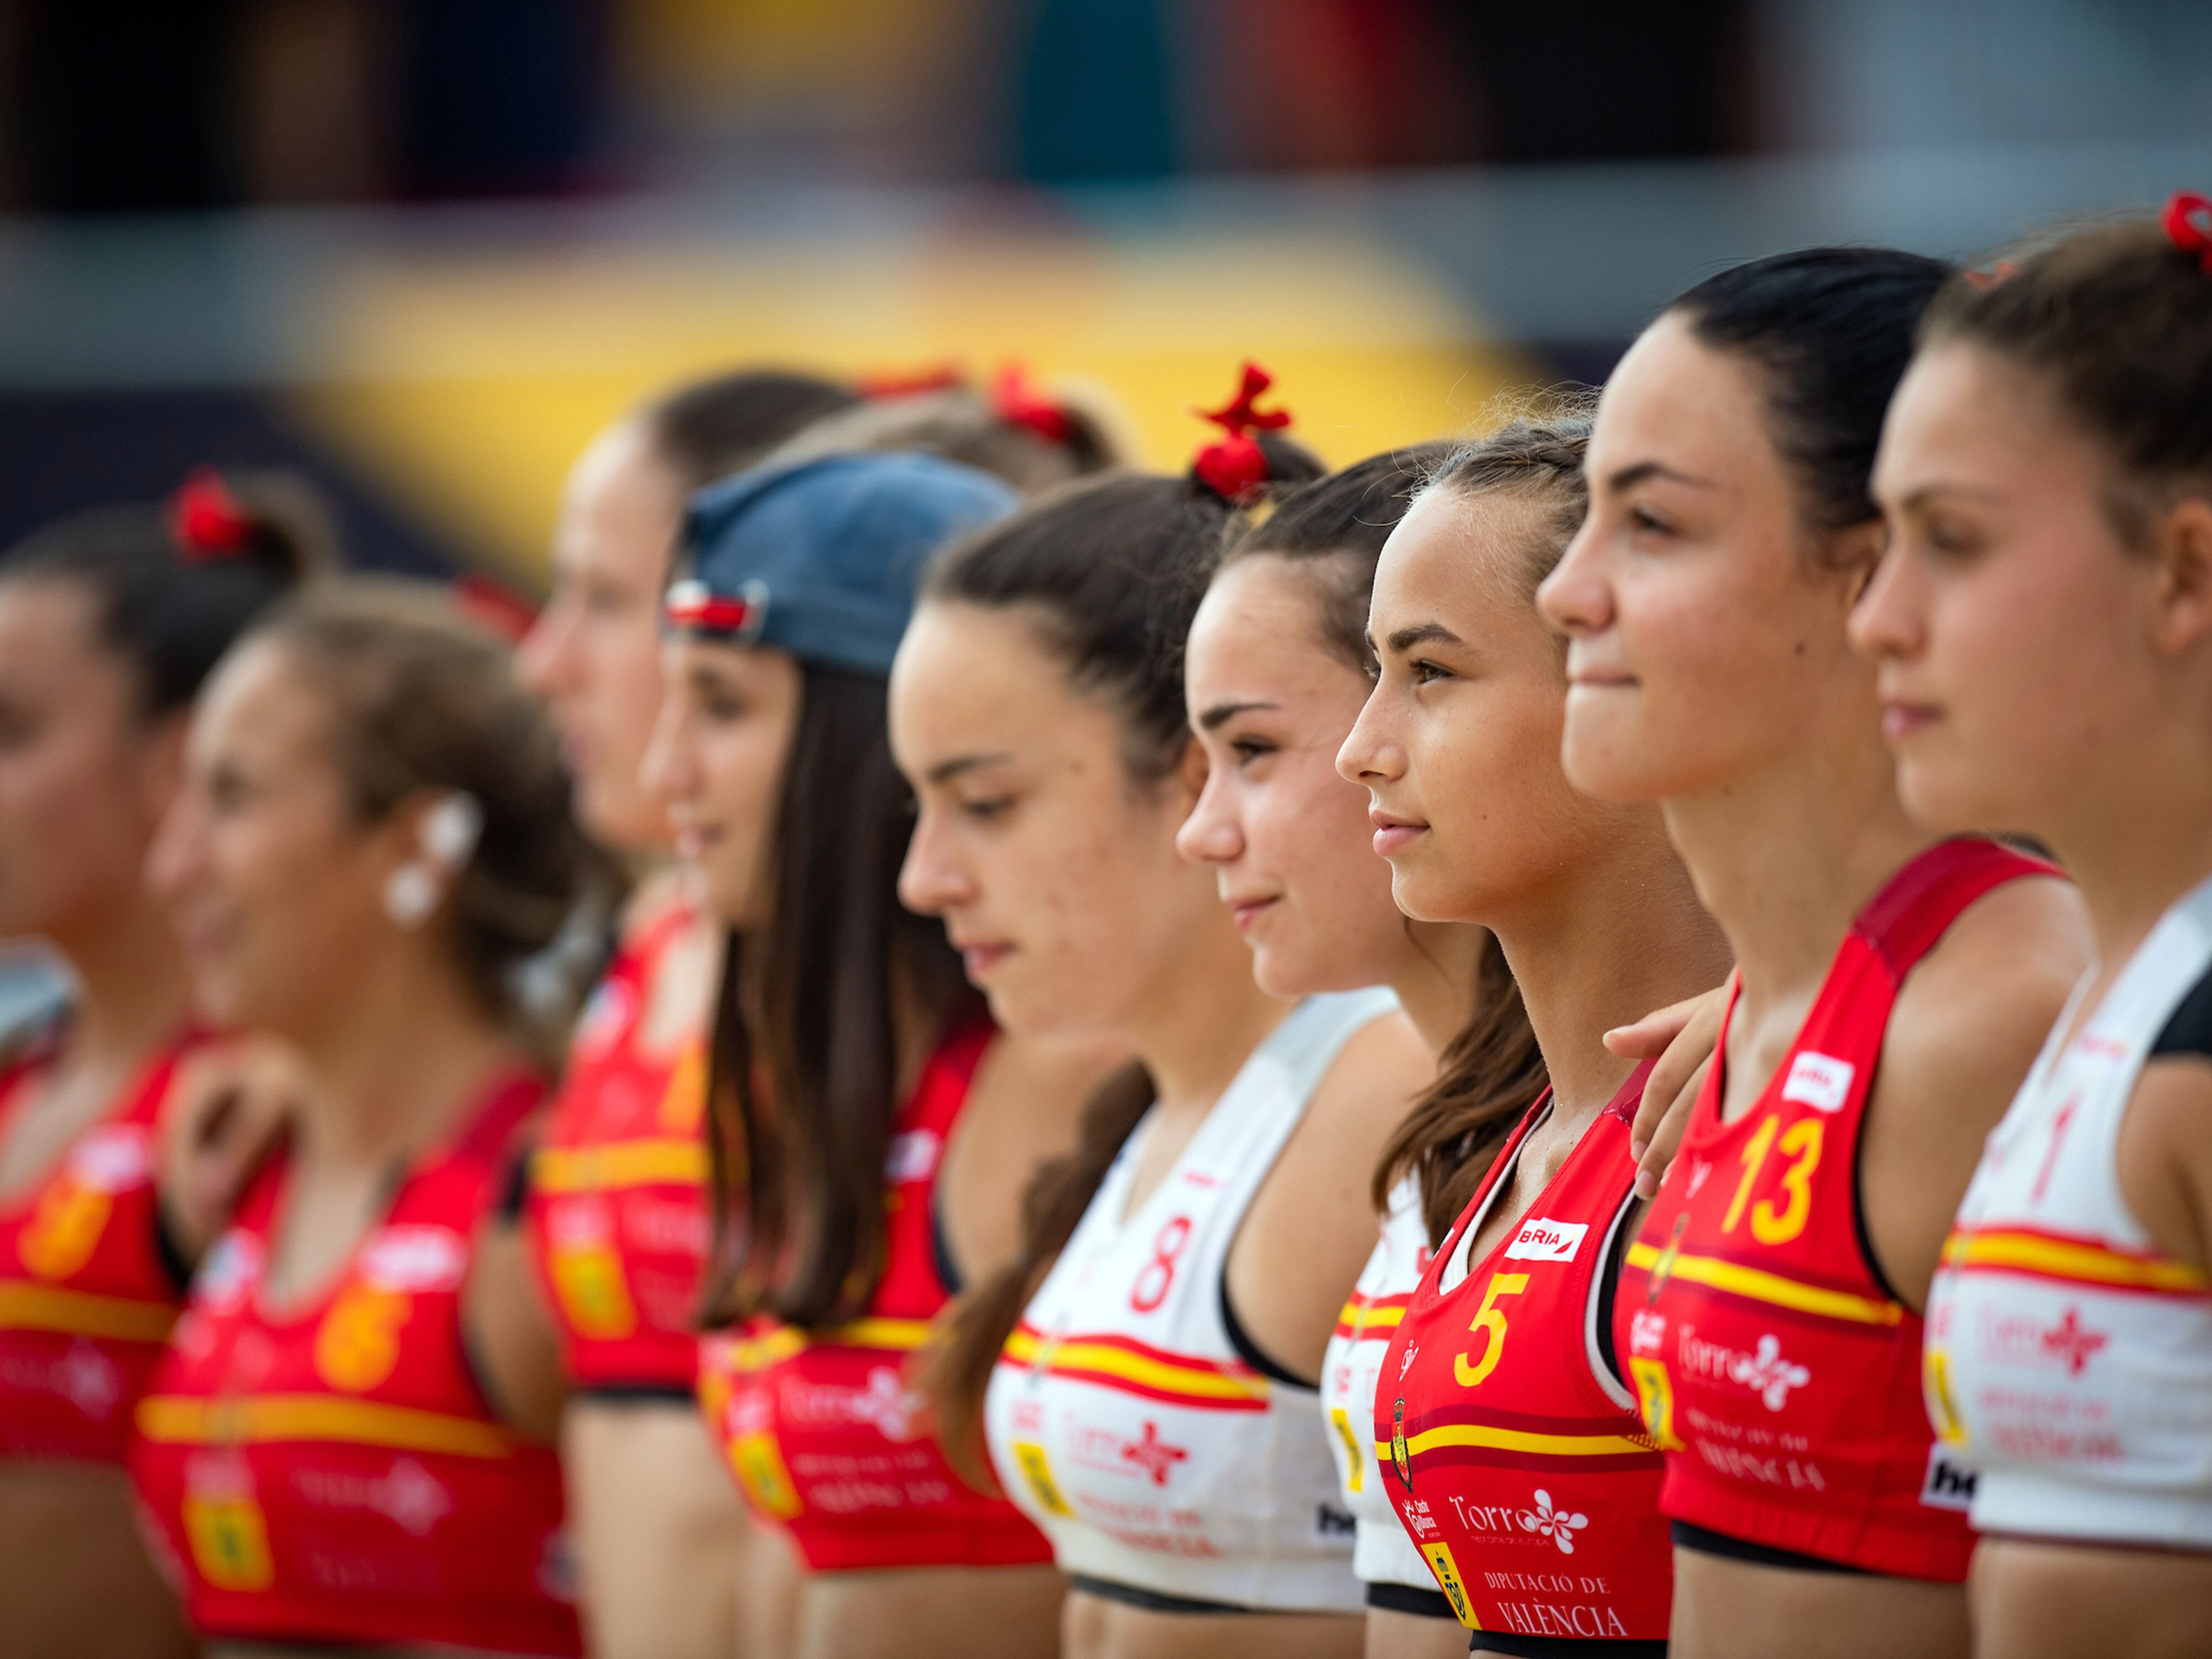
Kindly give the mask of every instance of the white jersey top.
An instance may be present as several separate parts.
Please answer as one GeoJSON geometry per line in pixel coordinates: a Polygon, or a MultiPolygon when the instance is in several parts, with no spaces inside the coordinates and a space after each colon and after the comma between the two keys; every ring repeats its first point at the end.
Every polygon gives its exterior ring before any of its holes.
{"type": "Polygon", "coordinates": [[[1064,1572],[1138,1600],[1271,1611],[1356,1612],[1364,1601],[1350,1565],[1353,1525],[1337,1504],[1335,1476],[1313,1393],[1273,1380],[1237,1353],[1224,1318],[1224,1273],[1231,1245],[1251,1203],[1326,1071],[1352,1034],[1397,1006],[1387,989],[1307,998],[1253,1052],[1159,1185],[1130,1213],[1127,1202],[1150,1115],[1129,1138],[1007,1345],[986,1397],[989,1451],[1004,1489],[1048,1534],[1064,1572]]]}
{"type": "Polygon", "coordinates": [[[2063,1040],[2088,983],[2085,980],[1987,1146],[1965,1199],[1932,1288],[1926,1323],[1924,1376],[1930,1422],[1978,1474],[1971,1519],[1984,1532],[2212,1549],[2212,1289],[2204,1274],[2160,1251],[2129,1210],[2118,1187],[2115,1152],[2124,1115],[2142,1067],[2177,1006],[2212,967],[2212,881],[2170,908],[2125,965],[2075,1038],[2063,1040]]]}
{"type": "Polygon", "coordinates": [[[1408,1174],[1392,1190],[1376,1245],[1344,1308],[1327,1349],[1320,1400],[1338,1470],[1340,1501],[1355,1519],[1354,1571],[1362,1583],[1399,1585],[1439,1597],[1433,1573],[1407,1535],[1382,1486],[1373,1427],[1378,1368],[1431,1255],[1417,1176],[1408,1174]]]}

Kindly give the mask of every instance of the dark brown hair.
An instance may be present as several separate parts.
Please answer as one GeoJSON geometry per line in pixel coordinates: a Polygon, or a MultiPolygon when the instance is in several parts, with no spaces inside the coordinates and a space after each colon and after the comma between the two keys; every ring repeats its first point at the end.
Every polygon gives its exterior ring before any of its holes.
{"type": "MultiPolygon", "coordinates": [[[[1012,518],[939,556],[924,579],[923,599],[1028,611],[1074,686],[1112,706],[1123,723],[1122,759],[1133,781],[1157,785],[1176,770],[1191,741],[1182,684],[1183,648],[1190,623],[1226,538],[1244,521],[1243,511],[1189,477],[1115,475],[1057,489],[1012,518]]],[[[999,1355],[1026,1304],[1067,1242],[1121,1147],[1156,1097],[1152,1078],[1139,1063],[1110,1075],[1085,1106],[1073,1149],[1041,1167],[1023,1195],[1021,1243],[1013,1260],[963,1296],[939,1326],[918,1381],[934,1404],[939,1436],[954,1468],[981,1490],[995,1487],[980,1437],[982,1399],[999,1355]]],[[[1273,478],[1290,484],[1316,477],[1322,469],[1304,450],[1270,434],[1261,439],[1273,478]]]]}
{"type": "MultiPolygon", "coordinates": [[[[1485,944],[1478,970],[1474,1014],[1439,1058],[1438,1076],[1393,1132],[1378,1160],[1371,1192],[1378,1209],[1386,1206],[1392,1189],[1409,1173],[1416,1176],[1431,1244],[1439,1243],[1473,1197],[1519,1115],[1547,1085],[1547,1073],[1516,983],[1494,938],[1485,944]]],[[[1523,500],[1535,510],[1534,532],[1518,550],[1520,585],[1529,597],[1558,563],[1588,507],[1582,465],[1591,427],[1577,404],[1567,402],[1547,413],[1513,418],[1490,436],[1457,449],[1437,469],[1428,488],[1457,495],[1523,500]]]]}
{"type": "Polygon", "coordinates": [[[1922,314],[1956,268],[1938,259],[1884,247],[1820,247],[1771,256],[1724,270],[1674,299],[1665,313],[1681,316],[1701,343],[1744,356],[1761,370],[1767,385],[1771,436],[1778,453],[1794,468],[1809,526],[1827,532],[1869,522],[1880,513],[1869,493],[1871,471],[1887,404],[1909,362],[1922,314]]]}
{"type": "Polygon", "coordinates": [[[647,407],[642,416],[652,447],[689,490],[699,489],[755,465],[772,449],[814,422],[855,406],[860,400],[854,391],[815,375],[781,370],[746,370],[690,383],[665,394],[647,407]]]}
{"type": "Polygon", "coordinates": [[[1318,635],[1331,653],[1361,672],[1372,672],[1373,662],[1365,637],[1375,571],[1383,545],[1431,474],[1445,463],[1455,446],[1444,441],[1377,454],[1289,492],[1267,517],[1250,526],[1227,547],[1219,568],[1255,554],[1272,554],[1294,561],[1313,591],[1318,635]]]}
{"type": "Polygon", "coordinates": [[[970,388],[954,387],[870,401],[825,419],[791,439],[776,452],[776,461],[795,460],[841,452],[897,450],[930,454],[992,473],[1025,495],[1034,495],[1059,484],[1124,465],[1127,459],[1101,413],[1064,398],[1054,405],[1067,422],[1066,435],[1056,441],[1003,416],[988,398],[970,388]]]}
{"type": "Polygon", "coordinates": [[[424,791],[465,791],[482,810],[482,832],[452,889],[445,921],[456,957],[486,1012],[509,1022],[544,1052],[551,1047],[546,1022],[563,1027],[568,1010],[531,1009],[519,977],[527,963],[556,939],[598,869],[569,810],[569,783],[550,721],[516,678],[506,643],[459,614],[446,586],[398,578],[355,577],[316,584],[276,610],[246,637],[274,642],[325,704],[332,723],[331,755],[360,822],[377,823],[424,791]]]}
{"type": "Polygon", "coordinates": [[[2139,545],[2155,501],[2180,487],[2212,487],[2212,277],[2154,221],[2128,220],[2084,229],[2020,258],[2014,271],[1979,287],[1961,278],[1941,292],[1922,324],[1923,344],[1959,340],[1990,350],[2047,379],[2065,413],[2101,446],[2123,477],[2106,492],[2107,511],[2124,543],[2139,545]]]}
{"type": "Polygon", "coordinates": [[[896,879],[911,830],[911,796],[890,754],[884,678],[802,660],[800,706],[770,842],[769,916],[755,933],[731,932],[710,1043],[708,1133],[714,1241],[702,1289],[702,1318],[714,1327],[763,1313],[801,1328],[823,1329],[854,1319],[866,1307],[883,1272],[885,1243],[884,1171],[898,1100],[896,1005],[903,997],[941,1034],[981,1009],[939,922],[908,913],[896,900],[896,879]]]}
{"type": "Polygon", "coordinates": [[[329,516],[313,485],[294,474],[238,471],[223,478],[223,486],[247,520],[243,545],[225,556],[193,560],[183,550],[162,507],[147,504],[94,508],[50,523],[0,556],[0,580],[33,580],[75,585],[93,597],[98,639],[121,659],[138,683],[141,713],[150,720],[188,708],[217,661],[266,609],[310,577],[334,568],[338,561],[329,516]]]}

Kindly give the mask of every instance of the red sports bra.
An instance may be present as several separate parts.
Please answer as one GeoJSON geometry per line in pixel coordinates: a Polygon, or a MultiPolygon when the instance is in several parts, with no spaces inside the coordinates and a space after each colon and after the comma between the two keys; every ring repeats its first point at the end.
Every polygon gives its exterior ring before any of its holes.
{"type": "Polygon", "coordinates": [[[1049,1543],[1009,1501],[981,1496],[953,1473],[924,1419],[923,1401],[905,1386],[903,1370],[949,1296],[934,1264],[932,1201],[939,1160],[979,1065],[996,1031],[982,1020],[952,1033],[930,1059],[897,1120],[886,1168],[887,1236],[884,1271],[864,1316],[840,1328],[810,1333],[764,1318],[701,1341],[699,1395],[708,1427],[753,1509],[785,1528],[812,1571],[1050,1563],[1049,1543]]]}
{"type": "Polygon", "coordinates": [[[489,1091],[454,1135],[414,1163],[386,1212],[326,1288],[292,1312],[267,1309],[258,1293],[287,1160],[272,1158],[198,1274],[190,1303],[139,1410],[133,1476],[165,1553],[182,1575],[190,1621],[204,1636],[242,1640],[434,1644],[544,1656],[576,1656],[582,1646],[569,1592],[560,1467],[551,1449],[521,1442],[496,1419],[471,1374],[459,1304],[477,1222],[496,1202],[502,1167],[519,1125],[544,1097],[538,1077],[513,1074],[489,1091]]]}
{"type": "Polygon", "coordinates": [[[1724,1068],[1717,1059],[1694,1107],[1684,1142],[1628,1255],[1615,1307],[1615,1343],[1630,1366],[1647,1426],[1668,1454],[1662,1504],[1669,1516],[1733,1540],[1887,1576],[1962,1583],[1974,1543],[1965,1516],[1972,1483],[1934,1442],[1919,1387],[1923,1322],[1884,1283],[1864,1246],[1856,1188],[1860,1139],[1893,1006],[1906,975],[1970,903],[2005,882],[2056,872],[1984,839],[1942,842],[1903,866],[1855,921],[1791,1048],[1753,1109],[1732,1125],[1720,1122],[1724,1068]]]}
{"type": "MultiPolygon", "coordinates": [[[[146,1060],[106,1114],[75,1137],[42,1180],[0,1205],[0,1457],[124,1462],[135,1407],[183,1301],[178,1274],[166,1263],[159,1239],[156,1170],[160,1116],[179,1060],[199,1039],[188,1034],[146,1060]]],[[[21,1108],[54,1060],[51,1048],[0,1071],[0,1124],[21,1108]]]]}
{"type": "Polygon", "coordinates": [[[1441,1284],[1511,1171],[1526,1137],[1549,1109],[1548,1092],[1523,1118],[1415,1291],[1380,1368],[1374,1431],[1385,1485],[1400,1517],[1462,1622],[1484,1635],[1587,1641],[1593,1653],[1638,1651],[1668,1638],[1673,1559],[1667,1523],[1658,1507],[1663,1460],[1599,1348],[1611,1335],[1595,1325],[1601,1279],[1614,1259],[1615,1233],[1628,1214],[1635,1171],[1627,1138],[1650,1065],[1639,1066],[1580,1139],[1517,1226],[1449,1291],[1441,1284]]]}
{"type": "Polygon", "coordinates": [[[646,1030],[659,968],[696,921],[690,907],[672,904],[626,942],[592,996],[575,1033],[566,1074],[531,1164],[527,1212],[532,1255],[562,1333],[565,1367],[580,1391],[691,1398],[696,1368],[696,1301],[706,1246],[703,1041],[695,1032],[672,1050],[650,1047],[646,1030]]]}

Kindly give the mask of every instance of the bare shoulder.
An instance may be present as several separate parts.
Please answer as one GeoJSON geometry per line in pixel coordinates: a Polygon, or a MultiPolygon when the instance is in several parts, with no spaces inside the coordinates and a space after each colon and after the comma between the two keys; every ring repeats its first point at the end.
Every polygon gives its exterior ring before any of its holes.
{"type": "Polygon", "coordinates": [[[2207,1240],[2206,1218],[2212,1215],[2212,1056],[2179,1054],[2155,1058],[2143,1067],[2123,1119],[2116,1154],[2121,1194],[2136,1218],[2163,1251],[2202,1269],[2212,1265],[2212,1240],[2207,1240]]]}
{"type": "Polygon", "coordinates": [[[1365,1140],[1376,1146],[1435,1075],[1435,1062],[1404,1013],[1394,1011],[1370,1021],[1348,1039],[1321,1079],[1301,1125],[1299,1139],[1365,1140]]]}
{"type": "Polygon", "coordinates": [[[1905,981],[1886,1033],[1859,1158],[1859,1202],[1869,1242],[1885,1278],[1908,1303],[1921,1306],[1951,1222],[1990,1132],[2008,1106],[2089,956],[2089,933],[2077,895],[2069,883],[2039,878],[2007,883],[1971,904],[1905,981]]]}
{"type": "Polygon", "coordinates": [[[1083,1109],[1102,1081],[1129,1060],[1128,1050],[1119,1042],[1000,1036],[985,1053],[940,1164],[939,1211],[955,1262],[970,1283],[1012,1255],[1018,1243],[1020,1201],[1039,1165],[1073,1146],[1083,1109]]]}
{"type": "Polygon", "coordinates": [[[2070,882],[2035,877],[2006,883],[1970,904],[1907,978],[1897,1000],[1885,1041],[1880,1087],[1887,1104],[1930,1108],[1911,1115],[1954,1121],[1967,1115],[1983,1119],[1974,1145],[2010,1100],[2093,954],[2086,910],[2070,882]]]}

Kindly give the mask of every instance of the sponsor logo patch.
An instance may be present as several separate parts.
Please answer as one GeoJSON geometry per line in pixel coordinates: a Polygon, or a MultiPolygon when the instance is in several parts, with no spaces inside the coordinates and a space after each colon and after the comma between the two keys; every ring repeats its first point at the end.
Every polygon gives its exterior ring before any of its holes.
{"type": "Polygon", "coordinates": [[[1525,1221],[1502,1254],[1508,1259],[1553,1262],[1569,1262],[1574,1259],[1589,1231],[1588,1224],[1562,1222],[1537,1217],[1525,1221]]]}
{"type": "Polygon", "coordinates": [[[1856,1069],[1851,1062],[1810,1050],[1796,1054],[1782,1091],[1782,1099],[1808,1104],[1825,1113],[1834,1113],[1841,1110],[1848,1100],[1856,1069]]]}

